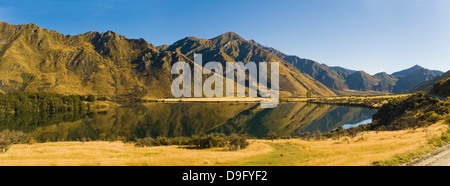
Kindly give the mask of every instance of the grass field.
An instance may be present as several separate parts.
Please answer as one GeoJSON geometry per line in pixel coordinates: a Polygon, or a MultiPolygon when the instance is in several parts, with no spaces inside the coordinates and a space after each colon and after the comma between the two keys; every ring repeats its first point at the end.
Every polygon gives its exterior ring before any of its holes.
{"type": "Polygon", "coordinates": [[[154,147],[136,147],[132,144],[117,142],[62,142],[13,145],[9,151],[0,155],[0,165],[90,165],[99,166],[122,165],[179,166],[221,166],[240,165],[273,166],[277,165],[284,166],[293,166],[311,165],[315,166],[336,165],[371,165],[372,162],[389,159],[397,155],[415,151],[427,143],[431,137],[441,133],[449,127],[441,122],[426,128],[388,132],[370,132],[360,133],[357,137],[325,140],[303,140],[297,139],[275,140],[250,140],[250,145],[246,149],[237,151],[225,151],[221,149],[210,149],[204,150],[192,149],[176,146],[154,147]]]}
{"type": "Polygon", "coordinates": [[[409,130],[386,132],[367,132],[358,134],[356,138],[342,138],[339,140],[333,140],[309,141],[294,139],[284,140],[280,140],[268,143],[272,148],[277,149],[269,155],[246,162],[242,165],[276,165],[287,166],[291,165],[310,166],[365,166],[370,165],[374,162],[389,159],[397,155],[413,152],[428,143],[428,140],[434,135],[438,135],[447,129],[447,125],[437,124],[426,128],[417,129],[416,131],[409,130]]]}

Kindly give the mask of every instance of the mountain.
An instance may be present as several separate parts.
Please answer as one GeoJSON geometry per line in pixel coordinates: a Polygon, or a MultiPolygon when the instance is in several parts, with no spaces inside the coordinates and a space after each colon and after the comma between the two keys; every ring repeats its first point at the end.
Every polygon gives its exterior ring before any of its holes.
{"type": "Polygon", "coordinates": [[[225,64],[225,62],[238,62],[240,61],[246,63],[251,61],[254,62],[280,62],[280,94],[288,97],[291,96],[304,96],[309,89],[314,95],[325,96],[335,95],[335,93],[326,86],[302,72],[293,65],[284,60],[252,40],[246,40],[237,34],[232,32],[226,33],[211,39],[202,39],[194,37],[187,37],[170,45],[163,51],[180,52],[193,61],[194,54],[202,54],[204,63],[212,61],[216,61],[225,64]]]}
{"type": "Polygon", "coordinates": [[[338,66],[333,66],[328,68],[330,68],[330,69],[335,71],[341,74],[348,75],[352,74],[353,73],[358,72],[355,70],[353,70],[345,68],[338,66]]]}
{"type": "Polygon", "coordinates": [[[397,76],[405,76],[414,72],[420,69],[422,69],[424,68],[418,65],[416,65],[412,67],[404,70],[392,73],[392,75],[397,76]]]}
{"type": "MultiPolygon", "coordinates": [[[[396,76],[406,76],[419,70],[422,70],[427,68],[424,68],[418,65],[416,65],[412,67],[401,71],[396,72],[391,75],[396,76]]],[[[426,69],[428,70],[429,70],[432,75],[434,76],[438,76],[443,74],[444,72],[437,70],[433,70],[426,69]]]]}
{"type": "Polygon", "coordinates": [[[447,72],[439,76],[437,76],[430,80],[422,83],[418,85],[409,91],[411,92],[428,91],[430,91],[433,87],[433,85],[439,81],[443,80],[449,77],[450,77],[450,71],[447,72]]]}
{"type": "Polygon", "coordinates": [[[158,98],[171,97],[171,83],[174,77],[170,72],[172,63],[186,61],[193,67],[194,54],[203,53],[203,62],[216,61],[223,63],[235,61],[250,62],[280,62],[280,96],[285,97],[304,96],[309,89],[315,96],[334,96],[336,91],[342,94],[354,91],[371,91],[387,93],[399,93],[407,91],[419,84],[434,77],[442,72],[425,69],[417,65],[411,68],[390,75],[383,73],[372,76],[362,71],[355,71],[339,67],[330,67],[315,61],[285,54],[275,49],[261,45],[253,40],[246,40],[232,31],[210,39],[202,39],[194,37],[187,37],[169,45],[154,46],[143,39],[129,39],[114,32],[110,31],[104,33],[90,32],[74,36],[60,34],[54,31],[41,28],[34,24],[20,25],[12,25],[0,21],[0,94],[14,91],[47,92],[85,95],[89,94],[116,97],[158,98]]]}
{"type": "Polygon", "coordinates": [[[282,59],[291,64],[303,73],[307,74],[318,81],[330,88],[336,90],[348,90],[348,86],[345,83],[344,77],[337,72],[331,69],[325,65],[312,60],[306,59],[291,55],[287,55],[275,49],[261,45],[255,42],[255,44],[269,51],[274,54],[279,58],[282,59]]]}
{"type": "Polygon", "coordinates": [[[374,90],[377,91],[381,91],[381,92],[385,91],[389,92],[393,92],[395,87],[398,80],[395,76],[390,75],[384,72],[382,72],[375,74],[374,77],[379,80],[378,84],[375,88],[374,90]]]}
{"type": "Polygon", "coordinates": [[[111,31],[105,33],[91,32],[75,36],[66,36],[53,31],[41,28],[33,24],[21,25],[11,25],[0,21],[0,89],[4,92],[18,91],[41,92],[52,92],[66,94],[79,94],[84,95],[88,94],[112,96],[151,97],[160,97],[169,95],[172,78],[170,71],[172,63],[180,61],[190,61],[184,55],[178,52],[160,52],[151,44],[142,39],[129,39],[111,31]]]}
{"type": "Polygon", "coordinates": [[[346,81],[350,89],[354,90],[363,91],[370,91],[374,90],[375,86],[378,85],[379,80],[370,75],[363,71],[358,71],[346,77],[346,81]]]}
{"type": "Polygon", "coordinates": [[[442,73],[439,71],[433,71],[416,65],[410,68],[394,73],[390,75],[384,72],[378,73],[372,76],[362,71],[355,72],[351,74],[346,77],[346,83],[350,89],[354,90],[365,91],[373,91],[395,93],[401,93],[406,92],[412,89],[421,83],[430,80],[435,77],[442,73]]]}
{"type": "Polygon", "coordinates": [[[280,61],[280,88],[283,96],[304,95],[310,89],[316,96],[325,96],[336,95],[330,89],[307,75],[300,72],[293,66],[277,57],[268,51],[261,48],[233,33],[227,33],[210,40],[190,37],[181,40],[169,46],[155,46],[142,39],[129,39],[111,31],[105,33],[91,32],[74,36],[60,34],[54,31],[41,28],[34,24],[20,25],[12,25],[0,21],[0,92],[24,91],[35,92],[51,92],[65,94],[76,94],[85,95],[89,94],[116,97],[160,98],[172,96],[170,87],[174,77],[170,72],[172,63],[183,61],[187,62],[193,66],[193,53],[202,53],[204,61],[256,61],[280,61]]]}
{"type": "Polygon", "coordinates": [[[433,75],[435,76],[439,76],[445,73],[446,72],[444,72],[437,70],[430,70],[433,75]]]}
{"type": "Polygon", "coordinates": [[[397,82],[395,87],[394,92],[397,93],[405,92],[412,89],[421,83],[430,80],[436,76],[429,70],[424,68],[421,68],[405,76],[399,78],[397,82]]]}
{"type": "Polygon", "coordinates": [[[327,67],[317,62],[307,59],[303,59],[296,56],[282,56],[282,58],[293,65],[301,71],[309,75],[315,79],[332,89],[341,90],[346,90],[349,88],[348,87],[345,83],[345,78],[335,71],[330,69],[327,67]]]}
{"type": "Polygon", "coordinates": [[[363,71],[357,71],[337,66],[333,67],[328,66],[309,59],[305,59],[295,56],[285,54],[273,48],[263,46],[258,44],[260,46],[274,54],[278,57],[288,62],[293,65],[302,72],[310,76],[330,88],[344,94],[350,93],[356,91],[371,92],[394,93],[402,93],[408,91],[416,85],[438,75],[442,74],[442,71],[433,70],[429,70],[417,65],[410,68],[390,75],[384,72],[372,76],[363,71]]]}

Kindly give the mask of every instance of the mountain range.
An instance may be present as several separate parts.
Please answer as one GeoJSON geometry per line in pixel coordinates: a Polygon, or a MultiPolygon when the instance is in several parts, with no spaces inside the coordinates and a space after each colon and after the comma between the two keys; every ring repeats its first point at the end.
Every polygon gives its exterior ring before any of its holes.
{"type": "Polygon", "coordinates": [[[355,91],[372,92],[397,93],[402,93],[410,90],[421,83],[432,79],[443,74],[444,72],[437,70],[430,70],[417,65],[412,67],[392,74],[388,74],[384,72],[381,72],[372,76],[365,72],[348,69],[337,66],[331,67],[309,59],[304,59],[297,56],[287,55],[273,48],[261,46],[265,49],[271,52],[281,59],[282,59],[293,65],[302,72],[307,74],[333,90],[340,92],[351,92],[355,91]]]}
{"type": "Polygon", "coordinates": [[[398,93],[407,91],[419,84],[444,73],[430,70],[417,66],[392,74],[380,73],[372,76],[362,71],[356,71],[338,67],[332,67],[307,59],[285,54],[275,49],[261,45],[253,40],[246,40],[235,33],[229,32],[211,39],[202,39],[194,37],[187,37],[169,45],[154,46],[143,39],[129,39],[114,32],[110,31],[104,33],[90,32],[74,36],[60,34],[55,31],[44,29],[34,24],[16,25],[0,22],[0,94],[14,91],[49,92],[85,95],[89,94],[116,97],[162,98],[171,96],[171,82],[175,77],[170,73],[172,64],[183,60],[193,66],[194,54],[203,54],[203,62],[216,61],[223,63],[235,61],[250,62],[280,62],[280,96],[285,97],[305,96],[308,90],[316,96],[334,96],[356,91],[368,92],[398,93]]]}

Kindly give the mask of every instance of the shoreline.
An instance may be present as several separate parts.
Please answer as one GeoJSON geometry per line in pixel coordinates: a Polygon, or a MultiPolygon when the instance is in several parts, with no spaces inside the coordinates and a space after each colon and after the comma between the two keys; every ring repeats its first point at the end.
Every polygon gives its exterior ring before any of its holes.
{"type": "Polygon", "coordinates": [[[257,98],[251,97],[253,98],[244,97],[246,98],[228,97],[224,97],[220,98],[172,98],[154,99],[150,100],[148,99],[144,99],[144,103],[146,101],[167,102],[171,102],[169,103],[178,102],[254,102],[267,101],[271,99],[269,98],[257,98]]]}
{"type": "MultiPolygon", "coordinates": [[[[370,109],[378,109],[390,99],[402,98],[411,95],[409,94],[394,94],[390,95],[385,95],[363,96],[347,96],[325,97],[318,97],[308,98],[304,97],[288,98],[279,98],[279,103],[293,103],[298,102],[318,104],[334,105],[339,106],[360,107],[364,107],[370,109]]],[[[263,101],[270,101],[270,98],[252,97],[221,97],[217,98],[216,97],[212,98],[163,98],[143,99],[139,102],[144,102],[175,103],[224,103],[228,102],[245,103],[255,103],[263,101]]]]}

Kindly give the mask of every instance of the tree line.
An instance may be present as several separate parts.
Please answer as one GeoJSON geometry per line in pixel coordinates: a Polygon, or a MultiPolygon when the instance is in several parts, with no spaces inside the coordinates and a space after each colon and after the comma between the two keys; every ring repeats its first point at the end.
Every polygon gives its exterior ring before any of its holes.
{"type": "Polygon", "coordinates": [[[50,93],[13,92],[13,93],[4,94],[0,94],[0,113],[12,113],[12,114],[28,112],[47,112],[51,113],[72,112],[86,112],[90,110],[89,105],[82,102],[88,99],[84,96],[72,95],[65,95],[50,93]]]}

